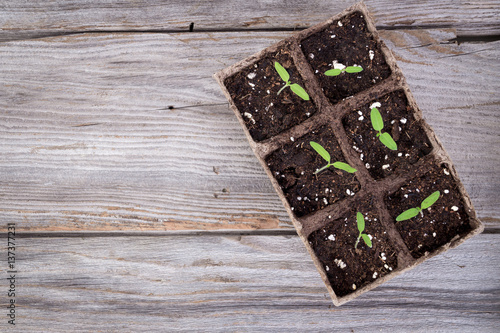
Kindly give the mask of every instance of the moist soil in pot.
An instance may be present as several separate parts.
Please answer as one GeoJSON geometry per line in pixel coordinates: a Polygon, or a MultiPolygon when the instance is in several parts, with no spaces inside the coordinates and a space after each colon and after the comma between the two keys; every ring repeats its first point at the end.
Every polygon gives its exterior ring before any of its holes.
{"type": "Polygon", "coordinates": [[[368,31],[366,22],[361,12],[356,12],[334,21],[329,27],[312,35],[301,41],[301,48],[314,73],[317,75],[319,83],[326,97],[334,104],[343,99],[354,95],[373,86],[390,76],[391,71],[378,42],[374,39],[372,34],[368,31]],[[357,73],[343,73],[337,76],[329,77],[323,74],[334,67],[335,62],[347,66],[361,66],[364,71],[357,73]]]}
{"type": "Polygon", "coordinates": [[[272,180],[273,185],[288,211],[298,234],[304,242],[320,272],[336,305],[344,303],[431,257],[459,244],[484,229],[473,211],[468,195],[457,177],[449,157],[430,127],[424,121],[393,56],[380,39],[362,2],[323,23],[300,32],[220,72],[215,76],[247,134],[252,149],[272,180]],[[380,103],[379,109],[384,123],[383,132],[390,133],[399,148],[394,152],[381,143],[371,123],[370,111],[374,102],[380,103]],[[290,81],[302,86],[312,99],[305,101],[286,87],[278,96],[278,91],[285,85],[273,66],[276,60],[290,73],[290,81]],[[396,222],[396,217],[407,209],[418,207],[427,196],[439,189],[441,196],[432,206],[410,220],[396,222]],[[355,174],[331,167],[314,174],[328,163],[310,145],[311,140],[318,143],[331,155],[331,163],[341,161],[358,170],[355,174]],[[365,216],[365,234],[370,235],[373,247],[369,248],[363,240],[354,248],[359,232],[356,219],[357,211],[365,216]],[[361,66],[363,70],[357,73],[343,72],[336,76],[325,76],[325,71],[343,66],[361,66]]]}
{"type": "Polygon", "coordinates": [[[432,151],[432,146],[420,122],[415,119],[415,110],[410,106],[403,90],[397,90],[350,111],[342,120],[343,126],[352,149],[356,151],[360,159],[364,164],[371,176],[376,180],[384,178],[396,172],[406,172],[417,162],[432,151]],[[377,108],[382,116],[384,123],[383,132],[389,132],[397,144],[397,150],[391,150],[384,145],[376,135],[377,133],[373,128],[370,117],[371,107],[376,102],[381,103],[377,108]]]}
{"type": "Polygon", "coordinates": [[[311,233],[308,238],[309,243],[324,269],[332,288],[337,296],[344,296],[382,277],[398,267],[398,256],[383,226],[380,222],[380,216],[374,208],[373,199],[370,195],[364,198],[358,198],[350,210],[340,217],[327,222],[325,226],[311,233]],[[361,212],[365,219],[365,228],[363,232],[371,238],[372,244],[371,248],[361,239],[355,249],[355,245],[359,232],[356,219],[357,212],[361,212]]]}
{"type": "Polygon", "coordinates": [[[413,179],[403,185],[395,192],[385,197],[385,201],[390,214],[394,219],[396,228],[414,258],[419,258],[435,250],[451,241],[455,237],[462,236],[470,231],[471,227],[462,196],[458,188],[458,184],[446,164],[434,167],[421,177],[413,179]],[[396,217],[409,208],[420,207],[423,200],[435,191],[440,191],[440,197],[433,205],[416,216],[408,220],[396,222],[396,217]]]}
{"type": "Polygon", "coordinates": [[[314,141],[323,146],[330,154],[332,163],[338,161],[347,163],[331,127],[324,126],[299,138],[290,138],[290,142],[272,153],[265,159],[267,164],[282,190],[292,210],[298,218],[312,213],[347,197],[354,196],[360,189],[360,184],[355,175],[339,169],[332,166],[316,174],[314,172],[328,163],[311,147],[310,142],[314,141]]]}
{"type": "Polygon", "coordinates": [[[283,47],[272,53],[268,53],[261,59],[225,80],[226,87],[239,111],[252,138],[258,142],[262,141],[278,134],[304,121],[313,115],[317,109],[312,99],[304,100],[291,91],[289,87],[285,88],[278,96],[279,91],[285,84],[276,71],[273,63],[278,62],[286,69],[290,76],[290,82],[299,84],[302,88],[306,89],[302,78],[298,71],[288,50],[283,47]]]}

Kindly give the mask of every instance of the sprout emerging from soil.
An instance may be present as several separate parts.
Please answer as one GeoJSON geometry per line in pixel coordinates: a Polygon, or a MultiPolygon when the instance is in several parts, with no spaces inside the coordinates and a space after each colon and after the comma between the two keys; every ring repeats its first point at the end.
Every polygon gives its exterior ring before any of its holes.
{"type": "Polygon", "coordinates": [[[335,63],[334,66],[335,68],[328,70],[324,73],[327,76],[337,76],[344,72],[351,73],[358,73],[364,70],[361,66],[349,66],[345,67],[345,66],[341,64],[335,63]]]}
{"type": "MultiPolygon", "coordinates": [[[[383,144],[388,148],[392,150],[397,150],[397,145],[396,143],[390,134],[386,132],[382,132],[384,125],[382,117],[377,107],[372,107],[370,116],[373,129],[378,132],[376,135],[383,144]]],[[[375,103],[371,106],[377,105],[381,106],[380,103],[375,103]]]]}
{"type": "Polygon", "coordinates": [[[285,82],[285,86],[284,86],[279,90],[277,94],[279,95],[286,87],[290,87],[290,88],[296,95],[300,97],[304,100],[309,100],[310,98],[306,91],[299,84],[295,83],[292,84],[290,81],[290,76],[288,72],[286,70],[280,63],[276,62],[274,64],[275,68],[281,79],[285,82]]]}
{"type": "Polygon", "coordinates": [[[397,216],[396,220],[397,222],[401,221],[408,220],[416,216],[420,213],[423,217],[423,210],[428,208],[431,206],[439,199],[440,195],[440,191],[436,191],[423,200],[420,207],[411,208],[403,212],[399,215],[397,216]]]}
{"type": "Polygon", "coordinates": [[[321,168],[316,170],[313,174],[316,174],[331,166],[349,173],[353,173],[357,171],[356,169],[352,168],[349,164],[341,162],[336,161],[338,162],[331,163],[331,157],[329,153],[319,144],[311,140],[310,144],[315,151],[324,159],[327,161],[327,164],[321,168]]]}
{"type": "Polygon", "coordinates": [[[361,212],[357,212],[356,218],[357,222],[357,227],[359,231],[359,234],[355,244],[355,248],[357,248],[361,238],[362,238],[366,245],[371,248],[372,247],[372,243],[370,238],[367,234],[363,233],[363,232],[365,228],[365,222],[363,214],[361,212]]]}

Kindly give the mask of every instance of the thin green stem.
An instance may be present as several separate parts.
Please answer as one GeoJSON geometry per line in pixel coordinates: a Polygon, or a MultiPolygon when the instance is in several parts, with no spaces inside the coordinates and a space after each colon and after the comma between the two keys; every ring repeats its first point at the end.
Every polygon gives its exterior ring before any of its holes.
{"type": "Polygon", "coordinates": [[[316,174],[326,169],[332,165],[333,164],[328,163],[328,164],[319,169],[314,172],[314,174],[316,174]]]}
{"type": "Polygon", "coordinates": [[[285,88],[289,86],[289,85],[288,81],[285,85],[286,86],[284,86],[278,91],[277,95],[279,95],[285,88]]]}
{"type": "Polygon", "coordinates": [[[361,233],[362,235],[361,231],[356,241],[355,245],[355,249],[357,249],[357,247],[361,238],[361,233]]]}

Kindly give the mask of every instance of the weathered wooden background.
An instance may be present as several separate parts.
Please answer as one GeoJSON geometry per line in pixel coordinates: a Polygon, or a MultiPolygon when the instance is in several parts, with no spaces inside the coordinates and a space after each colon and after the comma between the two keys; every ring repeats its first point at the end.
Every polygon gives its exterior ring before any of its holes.
{"type": "MultiPolygon", "coordinates": [[[[61,0],[32,2],[3,0],[0,4],[0,214],[3,258],[7,258],[7,223],[15,223],[17,235],[16,327],[7,324],[7,282],[0,283],[0,330],[31,332],[97,331],[108,332],[145,331],[285,331],[424,332],[441,331],[499,332],[500,322],[500,1],[365,1],[385,42],[393,50],[421,109],[447,149],[486,229],[484,233],[404,274],[342,307],[334,308],[316,270],[291,225],[286,212],[249,147],[245,136],[211,74],[305,28],[320,22],[351,5],[355,1],[119,1],[61,0]]],[[[6,281],[8,266],[4,259],[0,262],[1,281],[6,281]]]]}

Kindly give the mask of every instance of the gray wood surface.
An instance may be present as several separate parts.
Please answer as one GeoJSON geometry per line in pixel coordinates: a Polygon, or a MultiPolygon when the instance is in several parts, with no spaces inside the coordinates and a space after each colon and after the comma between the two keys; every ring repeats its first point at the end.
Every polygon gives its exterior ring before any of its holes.
{"type": "MultiPolygon", "coordinates": [[[[89,0],[55,0],[48,2],[4,1],[0,8],[2,12],[0,19],[0,41],[33,38],[62,34],[68,34],[84,32],[141,31],[156,32],[189,31],[192,22],[194,30],[216,31],[225,30],[268,30],[301,29],[323,21],[357,2],[352,0],[324,1],[320,0],[302,1],[298,0],[278,1],[233,1],[229,0],[209,1],[177,0],[163,1],[159,0],[141,1],[128,0],[124,1],[111,0],[100,2],[89,0]]],[[[498,34],[500,30],[498,19],[500,12],[498,1],[492,0],[475,1],[451,0],[434,1],[430,0],[401,0],[391,1],[364,1],[377,20],[376,24],[381,28],[394,29],[428,27],[456,28],[460,35],[470,36],[498,34]]]]}
{"type": "MultiPolygon", "coordinates": [[[[355,1],[127,1],[58,0],[46,2],[6,1],[0,2],[0,231],[5,235],[8,223],[15,223],[18,236],[16,240],[18,323],[14,329],[6,321],[7,264],[0,264],[0,331],[39,332],[220,331],[497,332],[500,326],[500,204],[500,78],[500,1],[366,1],[384,41],[394,52],[423,114],[444,144],[486,228],[485,233],[425,263],[340,308],[334,308],[316,270],[291,225],[286,212],[249,147],[245,136],[211,74],[309,26],[318,23],[351,5],[355,1]]],[[[6,257],[7,239],[3,237],[3,250],[6,257]]]]}
{"type": "Polygon", "coordinates": [[[170,332],[175,331],[249,331],[316,332],[320,331],[373,332],[434,332],[443,331],[494,332],[498,329],[500,256],[490,256],[500,251],[497,235],[481,235],[446,253],[432,259],[340,308],[333,307],[324,286],[299,238],[295,236],[207,236],[55,238],[24,238],[19,240],[19,273],[22,304],[19,309],[19,326],[28,331],[37,331],[42,326],[46,332],[74,331],[78,328],[94,331],[170,332]]]}
{"type": "MultiPolygon", "coordinates": [[[[3,129],[0,167],[5,171],[0,174],[2,202],[0,208],[6,222],[16,222],[20,231],[117,230],[244,229],[290,227],[288,218],[265,174],[252,154],[243,132],[210,74],[281,39],[291,32],[222,32],[218,33],[132,34],[88,34],[10,42],[1,45],[3,129]]],[[[440,137],[452,158],[481,218],[489,224],[500,216],[497,193],[500,183],[498,96],[500,89],[499,42],[484,44],[445,44],[454,34],[444,29],[420,31],[385,31],[381,34],[394,51],[425,117],[440,137]]]]}

